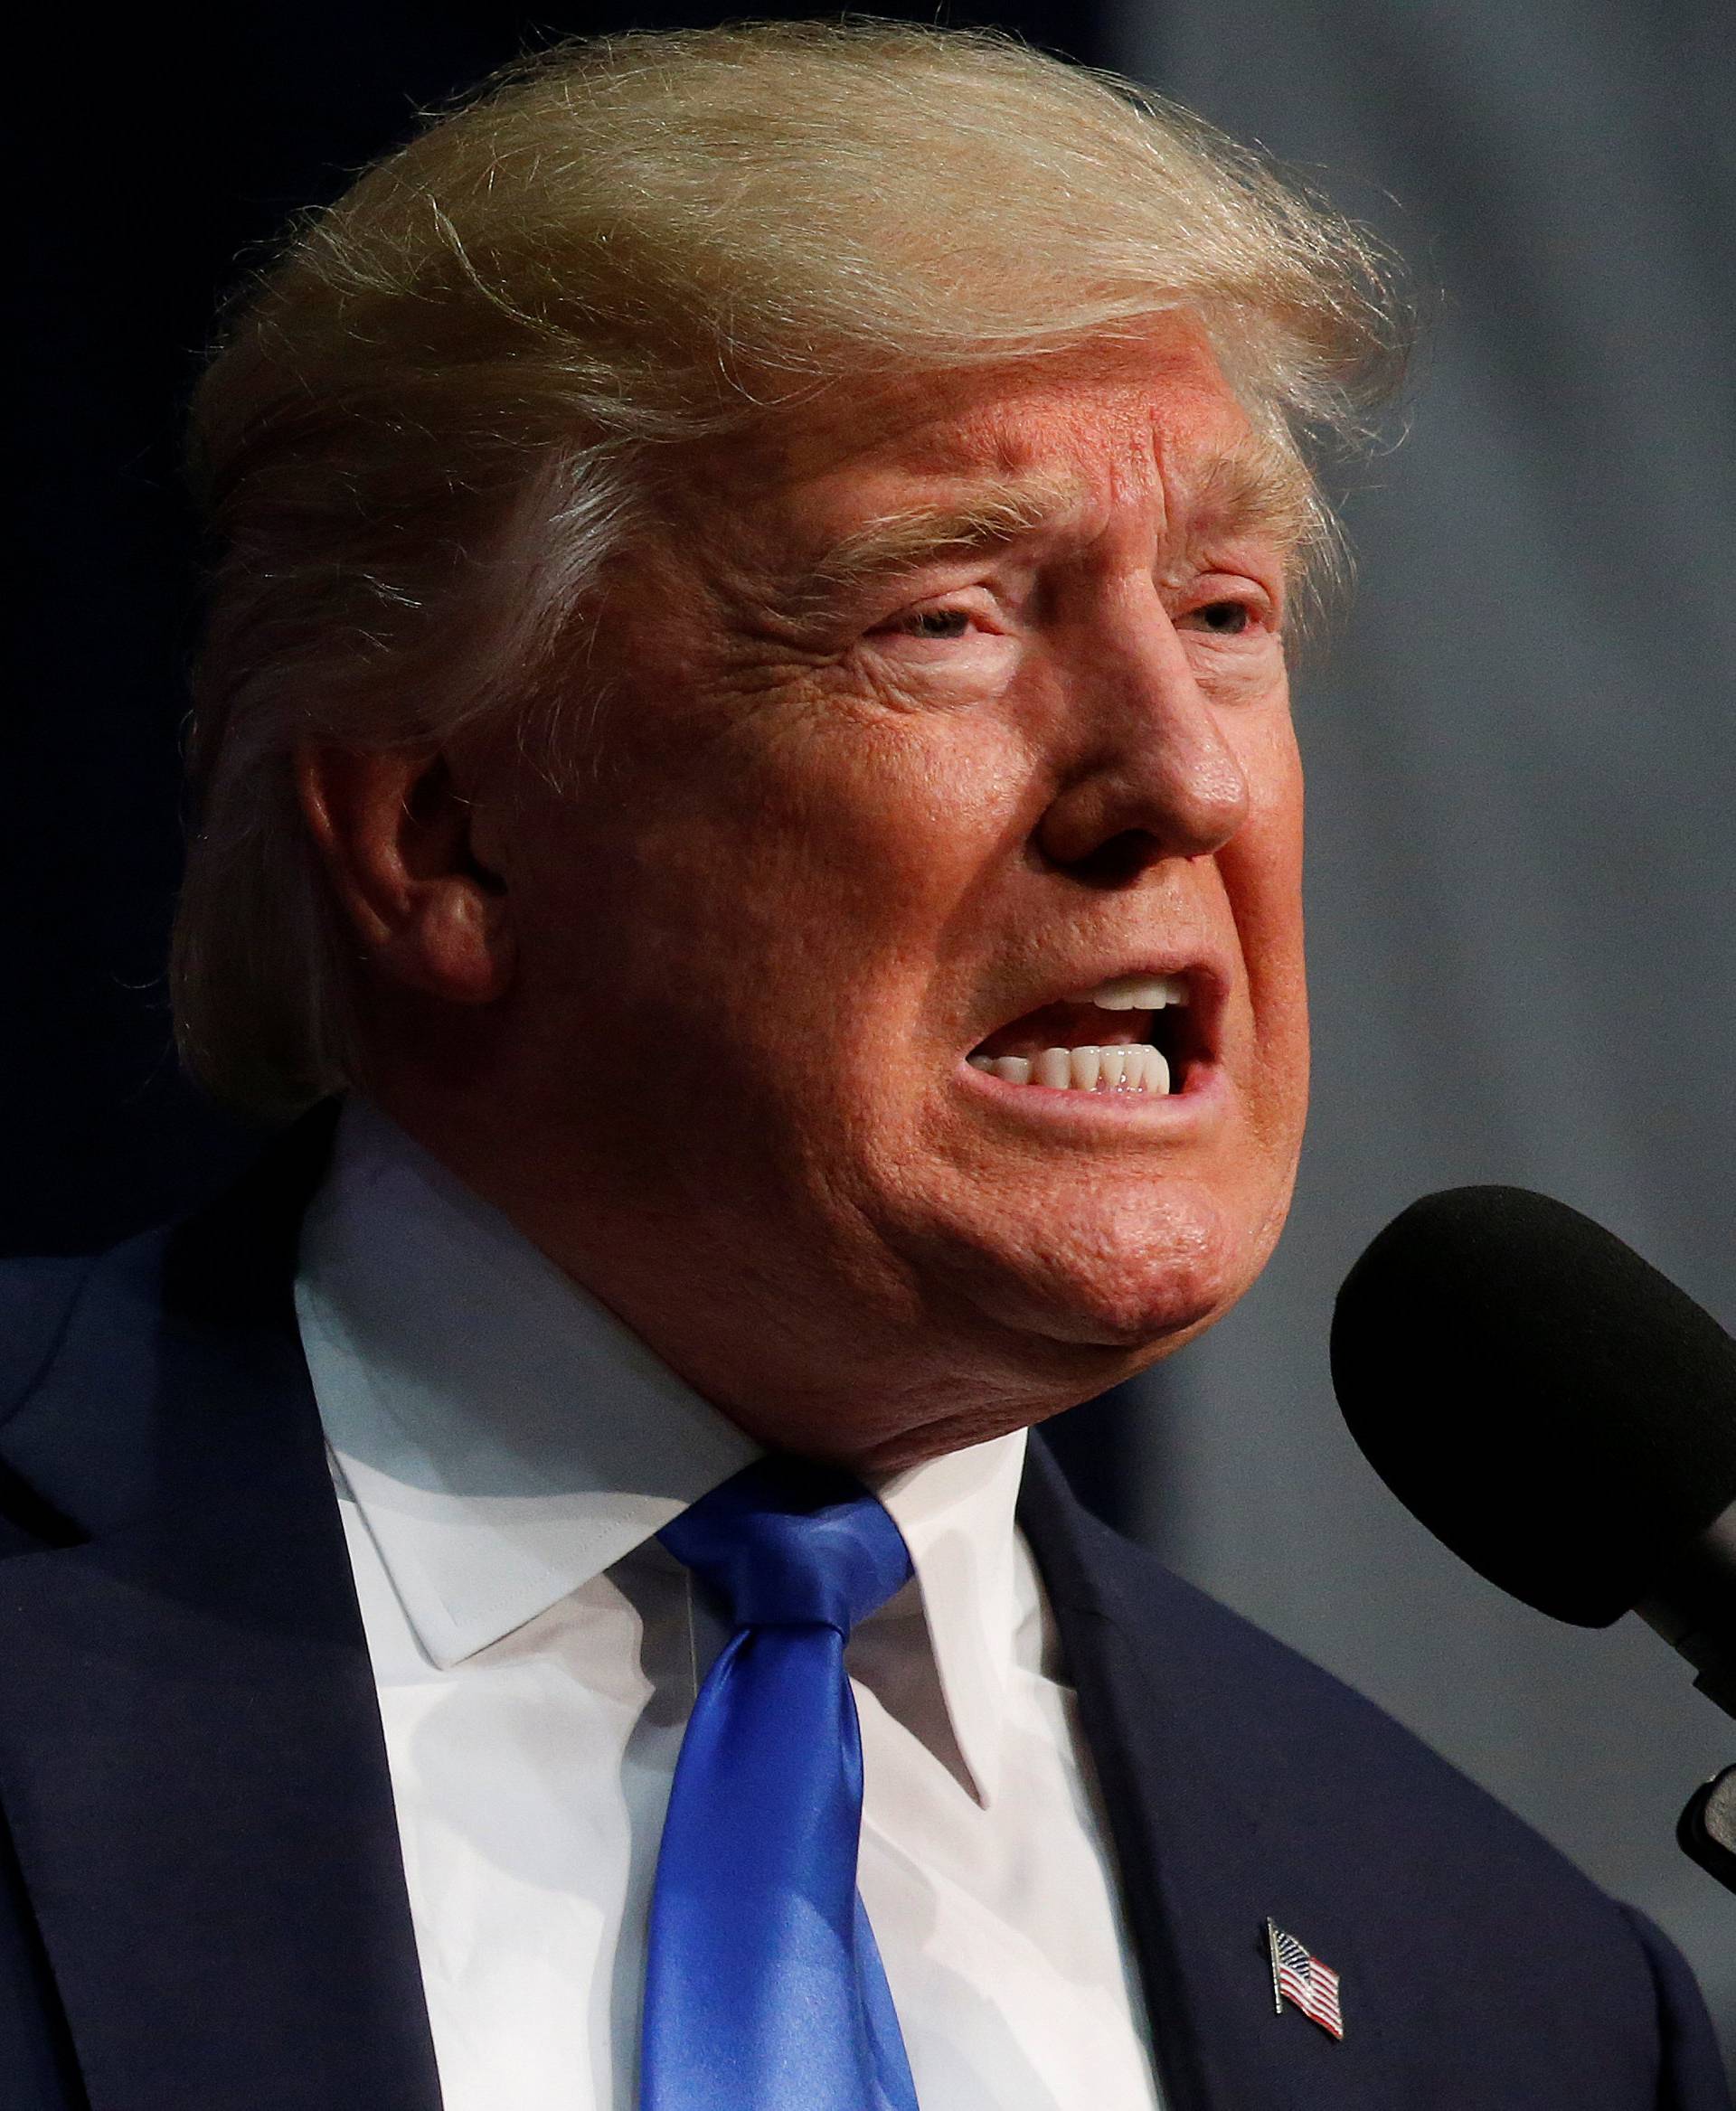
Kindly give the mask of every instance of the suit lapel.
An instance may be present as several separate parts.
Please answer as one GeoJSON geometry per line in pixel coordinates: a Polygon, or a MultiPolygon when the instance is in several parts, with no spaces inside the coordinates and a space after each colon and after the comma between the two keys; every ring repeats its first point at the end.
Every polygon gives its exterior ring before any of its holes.
{"type": "Polygon", "coordinates": [[[175,1232],[135,1241],[98,1265],[87,1280],[53,1362],[2,1436],[8,1462],[68,1525],[70,1543],[0,1561],[0,1791],[93,2111],[196,2111],[246,2103],[251,2111],[437,2111],[439,2099],[370,1663],[291,1302],[294,1231],[329,1144],[327,1120],[296,1133],[232,1198],[175,1232]]]}
{"type": "Polygon", "coordinates": [[[1360,1952],[1355,1871],[1337,1867],[1318,1844],[1331,1834],[1294,1805],[1281,1719],[1248,1702],[1260,1676],[1235,1658],[1237,1624],[1082,1511],[1040,1443],[1033,1444],[1019,1511],[1056,1616],[1116,1849],[1130,1937],[1137,1951],[1168,2111],[1390,2111],[1393,2077],[1382,2058],[1382,2031],[1356,2001],[1369,1976],[1360,1952]],[[1344,1979],[1346,2037],[1340,2044],[1296,2010],[1276,2012],[1264,1927],[1269,1914],[1339,1971],[1344,1979]]]}

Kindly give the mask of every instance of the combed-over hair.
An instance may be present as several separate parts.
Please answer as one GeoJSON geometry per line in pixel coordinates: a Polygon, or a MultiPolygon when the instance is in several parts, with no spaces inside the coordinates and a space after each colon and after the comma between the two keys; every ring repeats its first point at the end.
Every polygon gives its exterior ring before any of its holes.
{"type": "MultiPolygon", "coordinates": [[[[1120,80],[1043,55],[1001,34],[862,22],[745,24],[563,42],[503,72],[296,227],[278,259],[241,290],[194,401],[191,461],[216,540],[189,756],[197,816],[174,947],[173,988],[183,1058],[222,1099],[278,1119],[359,1079],[356,942],[329,891],[297,803],[292,752],[307,740],[365,748],[433,745],[484,722],[515,723],[552,772],[583,705],[587,588],[630,533],[654,465],[684,440],[731,433],[832,383],[1030,358],[1142,329],[1163,310],[1194,310],[1257,429],[1297,464],[1321,437],[1353,437],[1393,375],[1401,332],[1383,258],[1370,240],[1193,115],[1120,80]]],[[[1309,499],[1302,569],[1331,565],[1331,519],[1309,499]]]]}

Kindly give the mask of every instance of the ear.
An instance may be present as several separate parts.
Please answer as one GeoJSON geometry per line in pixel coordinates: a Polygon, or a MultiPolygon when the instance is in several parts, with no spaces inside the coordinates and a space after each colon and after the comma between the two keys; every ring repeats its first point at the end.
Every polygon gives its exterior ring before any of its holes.
{"type": "Polygon", "coordinates": [[[372,964],[397,983],[456,1003],[482,1004],[504,995],[513,977],[516,951],[505,881],[482,864],[474,852],[471,807],[443,754],[425,749],[362,752],[330,747],[306,747],[295,754],[296,781],[305,818],[334,887],[372,964]]]}

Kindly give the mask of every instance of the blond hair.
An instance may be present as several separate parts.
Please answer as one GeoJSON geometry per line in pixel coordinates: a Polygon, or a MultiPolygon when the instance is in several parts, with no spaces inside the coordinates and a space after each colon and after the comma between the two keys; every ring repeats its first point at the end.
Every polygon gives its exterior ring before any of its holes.
{"type": "MultiPolygon", "coordinates": [[[[863,22],[748,24],[562,43],[501,74],[297,226],[276,262],[243,289],[195,398],[191,458],[216,541],[189,757],[198,812],[175,940],[173,978],[183,1059],[222,1098],[271,1119],[357,1080],[356,946],[326,888],[297,806],[291,756],[308,739],[361,747],[435,746],[479,723],[516,721],[551,759],[580,693],[587,588],[631,532],[654,464],[681,441],[733,432],[837,381],[1023,359],[1138,329],[1176,306],[1195,312],[1258,429],[1295,461],[1319,435],[1352,436],[1391,378],[1401,332],[1384,260],[1368,239],[1190,114],[1111,77],[1048,58],[999,34],[863,22]]],[[[1332,546],[1329,516],[1313,501],[1303,542],[1316,569],[1332,546]]]]}

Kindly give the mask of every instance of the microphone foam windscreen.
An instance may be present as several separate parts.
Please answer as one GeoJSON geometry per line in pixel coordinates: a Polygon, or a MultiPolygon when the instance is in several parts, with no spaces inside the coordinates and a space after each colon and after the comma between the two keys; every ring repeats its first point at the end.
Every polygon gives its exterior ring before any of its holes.
{"type": "Polygon", "coordinates": [[[1334,1383],[1350,1431],[1375,1470],[1420,1522],[1489,1581],[1555,1618],[1605,1626],[1646,1597],[1667,1563],[1736,1497],[1736,1343],[1700,1305],[1609,1231],[1566,1205],[1519,1188],[1482,1186],[1445,1191],[1415,1202],[1378,1236],[1347,1277],[1336,1301],[1330,1343],[1334,1383]]]}

